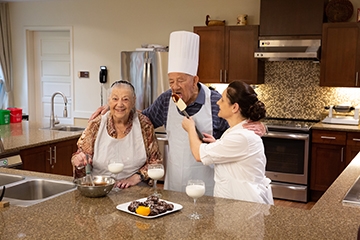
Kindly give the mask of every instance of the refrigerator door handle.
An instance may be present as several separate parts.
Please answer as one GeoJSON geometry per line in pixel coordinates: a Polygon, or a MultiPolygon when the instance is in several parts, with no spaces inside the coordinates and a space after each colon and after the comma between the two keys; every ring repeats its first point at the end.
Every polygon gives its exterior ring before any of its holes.
{"type": "Polygon", "coordinates": [[[147,92],[144,99],[145,99],[146,106],[150,106],[151,103],[152,89],[151,89],[153,85],[152,86],[151,69],[151,58],[149,58],[147,59],[146,76],[146,82],[147,90],[149,90],[144,92],[147,92]]]}
{"type": "Polygon", "coordinates": [[[147,103],[148,95],[147,97],[148,93],[148,83],[147,79],[148,73],[148,63],[149,57],[148,52],[145,52],[144,55],[144,59],[143,72],[142,81],[145,91],[142,91],[144,101],[142,107],[141,105],[141,109],[144,109],[146,105],[147,107],[148,105],[148,101],[147,103]]]}

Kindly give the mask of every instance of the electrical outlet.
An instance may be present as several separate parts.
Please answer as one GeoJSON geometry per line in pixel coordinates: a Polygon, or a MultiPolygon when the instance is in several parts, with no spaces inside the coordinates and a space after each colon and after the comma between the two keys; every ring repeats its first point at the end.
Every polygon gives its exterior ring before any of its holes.
{"type": "Polygon", "coordinates": [[[80,79],[81,78],[89,78],[89,71],[79,71],[78,75],[80,79]]]}

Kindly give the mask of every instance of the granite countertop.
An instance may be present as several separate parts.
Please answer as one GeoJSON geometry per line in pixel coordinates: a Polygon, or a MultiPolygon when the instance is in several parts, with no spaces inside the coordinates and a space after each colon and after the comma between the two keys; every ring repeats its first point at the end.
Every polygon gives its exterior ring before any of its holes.
{"type": "MultiPolygon", "coordinates": [[[[360,153],[355,158],[313,207],[311,210],[305,210],[280,206],[275,206],[204,196],[198,199],[198,212],[203,215],[203,219],[196,221],[190,220],[187,216],[193,211],[193,201],[185,193],[162,190],[163,199],[183,205],[182,210],[158,218],[146,219],[115,209],[117,205],[149,196],[154,191],[150,188],[137,186],[117,192],[111,192],[104,198],[90,198],[84,197],[76,190],[32,206],[26,207],[9,206],[0,210],[0,235],[2,239],[130,239],[356,239],[358,228],[360,224],[360,206],[342,204],[342,199],[360,174],[360,153]]],[[[0,168],[0,172],[52,178],[72,181],[71,177],[30,172],[20,170],[0,168]]]]}
{"type": "Polygon", "coordinates": [[[5,125],[0,125],[0,136],[2,141],[3,151],[0,147],[0,158],[18,154],[20,150],[24,149],[57,142],[70,139],[79,138],[82,132],[75,132],[57,131],[46,129],[41,124],[29,121],[23,121],[20,123],[12,123],[5,125]]]}
{"type": "Polygon", "coordinates": [[[334,124],[330,124],[326,123],[318,122],[311,127],[312,129],[323,130],[341,131],[352,132],[360,132],[360,125],[352,125],[334,124]]]}

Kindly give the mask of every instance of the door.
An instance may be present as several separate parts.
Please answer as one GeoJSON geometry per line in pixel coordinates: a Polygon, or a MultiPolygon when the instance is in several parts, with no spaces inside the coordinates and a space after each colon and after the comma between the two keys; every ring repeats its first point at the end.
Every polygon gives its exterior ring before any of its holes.
{"type": "Polygon", "coordinates": [[[33,38],[34,67],[35,103],[34,107],[35,111],[35,118],[36,122],[40,122],[46,126],[50,124],[51,98],[54,93],[58,91],[62,92],[66,96],[68,101],[67,108],[68,113],[67,117],[63,117],[63,111],[65,106],[63,98],[58,94],[54,99],[54,115],[57,116],[61,124],[73,124],[72,111],[71,65],[70,31],[63,30],[65,31],[33,31],[33,38]]]}

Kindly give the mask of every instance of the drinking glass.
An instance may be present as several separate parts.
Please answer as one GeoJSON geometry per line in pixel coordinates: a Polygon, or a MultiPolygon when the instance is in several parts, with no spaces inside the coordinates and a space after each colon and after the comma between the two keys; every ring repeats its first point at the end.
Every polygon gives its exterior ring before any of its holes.
{"type": "MultiPolygon", "coordinates": [[[[124,165],[121,160],[122,159],[117,158],[115,159],[111,159],[108,163],[108,169],[113,175],[114,173],[114,177],[117,181],[117,174],[118,174],[123,171],[124,165]]],[[[118,186],[114,187],[115,192],[118,192],[119,190],[118,186]]]]}
{"type": "Polygon", "coordinates": [[[148,176],[152,179],[154,180],[154,192],[152,195],[160,198],[161,196],[161,194],[157,192],[157,180],[161,179],[164,175],[164,166],[161,164],[149,164],[148,167],[148,176]]]}
{"type": "Polygon", "coordinates": [[[189,216],[190,219],[196,220],[201,218],[201,215],[197,213],[196,208],[196,200],[205,194],[205,183],[201,180],[188,180],[188,182],[186,188],[186,194],[194,199],[194,212],[191,214],[189,216]]]}

